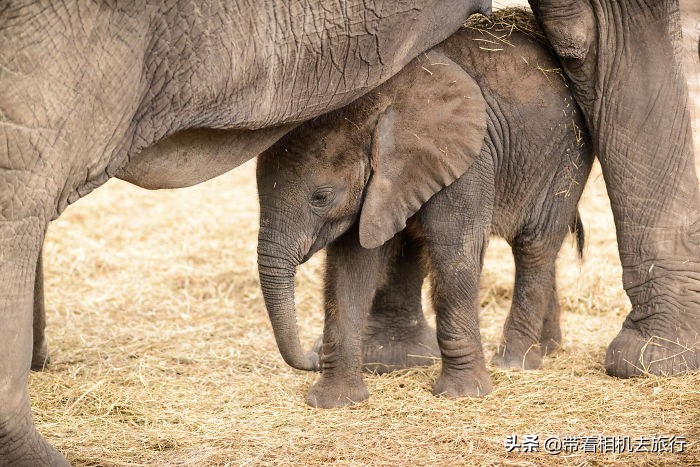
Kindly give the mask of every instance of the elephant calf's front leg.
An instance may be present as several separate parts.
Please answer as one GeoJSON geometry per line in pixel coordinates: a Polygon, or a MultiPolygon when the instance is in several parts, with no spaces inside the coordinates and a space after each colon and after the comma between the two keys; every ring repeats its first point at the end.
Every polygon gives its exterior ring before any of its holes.
{"type": "Polygon", "coordinates": [[[466,396],[479,397],[490,393],[492,389],[490,377],[486,369],[480,335],[478,317],[478,288],[481,265],[481,246],[477,244],[477,248],[462,248],[462,253],[457,261],[447,259],[454,256],[453,248],[431,248],[433,301],[437,316],[437,335],[442,357],[442,370],[433,390],[433,394],[451,397],[462,397],[466,396]]]}
{"type": "Polygon", "coordinates": [[[362,378],[362,334],[366,319],[376,290],[381,261],[385,256],[383,247],[365,251],[359,244],[356,230],[352,230],[328,247],[325,281],[325,319],[321,359],[322,371],[320,379],[312,386],[307,397],[307,403],[313,407],[328,408],[350,405],[369,398],[369,394],[362,378]]]}

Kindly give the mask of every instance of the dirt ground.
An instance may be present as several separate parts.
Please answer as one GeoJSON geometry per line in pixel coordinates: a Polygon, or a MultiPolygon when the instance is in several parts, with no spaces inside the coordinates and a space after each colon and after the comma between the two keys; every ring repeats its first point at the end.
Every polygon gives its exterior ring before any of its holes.
{"type": "MultiPolygon", "coordinates": [[[[314,410],[304,404],[304,395],[318,375],[296,371],[284,364],[276,348],[259,289],[255,255],[258,215],[252,162],[223,176],[190,189],[151,192],[114,180],[71,207],[50,228],[45,248],[48,336],[53,360],[46,371],[30,375],[30,384],[35,420],[41,433],[75,465],[259,465],[333,464],[348,465],[611,465],[700,464],[700,374],[671,378],[614,379],[605,375],[602,365],[606,346],[617,333],[630,305],[622,289],[612,217],[600,171],[596,166],[580,204],[588,241],[583,262],[576,258],[572,241],[567,241],[559,257],[558,274],[564,338],[562,350],[546,359],[541,371],[513,372],[490,368],[495,391],[483,399],[447,400],[429,394],[440,365],[365,378],[372,398],[356,406],[334,410],[314,410]],[[675,436],[685,436],[684,453],[571,453],[548,455],[541,445],[548,436],[590,436],[675,436]],[[540,452],[506,453],[506,436],[539,435],[540,452]]],[[[482,332],[487,358],[494,352],[512,295],[513,263],[507,244],[495,238],[489,247],[482,283],[482,332]]],[[[302,341],[309,347],[322,330],[319,272],[324,261],[320,253],[299,270],[297,302],[302,341]]],[[[686,50],[696,138],[696,153],[700,155],[700,80],[696,49],[700,18],[685,18],[686,50]]]]}

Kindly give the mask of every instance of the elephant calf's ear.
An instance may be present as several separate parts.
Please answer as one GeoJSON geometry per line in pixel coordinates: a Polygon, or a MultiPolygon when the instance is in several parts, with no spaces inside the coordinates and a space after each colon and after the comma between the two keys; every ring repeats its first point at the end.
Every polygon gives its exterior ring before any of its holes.
{"type": "Polygon", "coordinates": [[[372,150],[373,173],[368,185],[360,218],[359,232],[361,245],[366,248],[378,247],[404,228],[406,222],[432,195],[453,182],[467,171],[480,153],[486,131],[486,107],[479,86],[461,67],[441,53],[431,51],[414,60],[401,72],[380,88],[381,93],[389,96],[393,103],[380,115],[373,135],[372,150]]]}

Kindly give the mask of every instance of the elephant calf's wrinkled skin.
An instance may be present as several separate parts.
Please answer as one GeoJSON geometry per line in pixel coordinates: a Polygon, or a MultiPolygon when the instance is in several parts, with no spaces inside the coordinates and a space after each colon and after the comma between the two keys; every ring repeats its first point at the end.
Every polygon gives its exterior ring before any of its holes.
{"type": "MultiPolygon", "coordinates": [[[[300,126],[258,158],[258,183],[261,206],[259,257],[261,284],[281,354],[293,366],[309,356],[300,354],[294,310],[293,281],[295,266],[328,245],[325,281],[325,323],[321,356],[322,375],[307,397],[308,404],[319,407],[338,407],[368,398],[362,378],[362,333],[377,290],[397,280],[396,264],[405,263],[405,254],[415,258],[422,244],[432,283],[432,297],[437,316],[437,335],[443,366],[433,393],[450,396],[483,396],[492,390],[485,364],[478,324],[478,288],[483,256],[490,232],[504,237],[512,246],[516,262],[515,294],[495,363],[503,367],[539,368],[543,354],[555,349],[561,337],[555,282],[555,259],[568,229],[580,228],[576,207],[592,162],[592,150],[582,132],[582,119],[561,75],[538,71],[558,67],[549,50],[534,38],[516,31],[508,39],[514,46],[496,54],[479,48],[480,31],[462,30],[412,63],[382,86],[350,106],[300,126]],[[426,186],[447,186],[430,198],[426,186]],[[470,169],[459,172],[465,160],[476,159],[470,169]],[[486,136],[479,115],[485,112],[486,136]]],[[[419,281],[412,293],[421,293],[419,281]]]]}

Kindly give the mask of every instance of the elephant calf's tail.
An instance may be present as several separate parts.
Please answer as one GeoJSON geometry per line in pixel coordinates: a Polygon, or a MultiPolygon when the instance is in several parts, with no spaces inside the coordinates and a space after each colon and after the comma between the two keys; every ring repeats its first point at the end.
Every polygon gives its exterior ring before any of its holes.
{"type": "Polygon", "coordinates": [[[583,259],[584,250],[585,242],[585,235],[583,225],[581,219],[580,213],[577,209],[576,214],[574,221],[570,224],[569,229],[572,234],[575,235],[577,247],[579,258],[583,259]]]}

